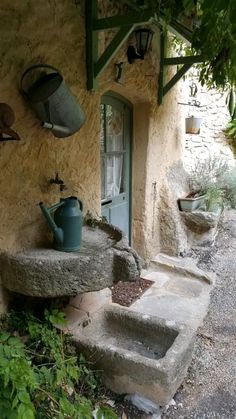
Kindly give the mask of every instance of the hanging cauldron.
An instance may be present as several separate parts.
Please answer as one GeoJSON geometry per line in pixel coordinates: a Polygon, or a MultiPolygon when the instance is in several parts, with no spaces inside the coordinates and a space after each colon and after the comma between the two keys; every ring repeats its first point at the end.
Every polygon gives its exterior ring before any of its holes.
{"type": "Polygon", "coordinates": [[[40,64],[29,67],[23,74],[21,78],[20,87],[21,92],[27,99],[37,115],[42,122],[42,126],[52,130],[54,136],[62,138],[70,136],[79,130],[85,121],[85,114],[66,84],[60,72],[55,68],[49,65],[44,65],[40,64]],[[39,69],[43,69],[43,71],[35,81],[26,89],[23,85],[26,75],[39,69]]]}

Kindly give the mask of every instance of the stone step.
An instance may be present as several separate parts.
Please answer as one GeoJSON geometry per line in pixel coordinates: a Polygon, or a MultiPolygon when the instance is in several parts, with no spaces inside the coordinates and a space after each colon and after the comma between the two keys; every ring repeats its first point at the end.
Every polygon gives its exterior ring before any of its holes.
{"type": "Polygon", "coordinates": [[[165,271],[175,274],[179,276],[185,276],[202,280],[210,284],[215,284],[215,274],[212,272],[206,272],[198,268],[195,261],[191,258],[183,258],[170,256],[160,253],[150,262],[148,270],[142,271],[141,276],[144,278],[143,273],[145,276],[146,272],[165,271]]]}

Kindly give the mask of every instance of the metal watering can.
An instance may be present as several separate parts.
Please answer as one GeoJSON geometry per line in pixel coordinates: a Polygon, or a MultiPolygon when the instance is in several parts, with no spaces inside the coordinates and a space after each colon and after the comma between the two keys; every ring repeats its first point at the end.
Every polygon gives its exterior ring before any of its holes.
{"type": "Polygon", "coordinates": [[[46,128],[51,129],[54,136],[61,138],[70,136],[79,130],[86,120],[84,112],[67,86],[60,72],[55,68],[49,65],[38,64],[30,67],[23,73],[20,83],[20,90],[30,103],[33,109],[42,122],[42,126],[46,128]],[[27,74],[40,68],[45,70],[39,76],[36,81],[31,84],[26,90],[24,87],[24,82],[27,74]],[[48,75],[47,70],[51,70],[48,75]]]}
{"type": "Polygon", "coordinates": [[[77,251],[81,248],[82,227],[82,223],[83,219],[82,214],[83,208],[83,204],[80,200],[73,196],[66,198],[61,198],[59,203],[55,204],[48,208],[45,207],[41,201],[39,204],[40,208],[48,223],[53,233],[54,237],[54,247],[58,250],[68,252],[72,252],[77,251]],[[53,216],[50,214],[54,212],[53,216]]]}

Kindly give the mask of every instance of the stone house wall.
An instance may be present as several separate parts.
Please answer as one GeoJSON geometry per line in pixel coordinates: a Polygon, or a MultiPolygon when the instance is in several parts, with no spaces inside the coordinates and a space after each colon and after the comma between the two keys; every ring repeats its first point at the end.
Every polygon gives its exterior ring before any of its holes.
{"type": "Polygon", "coordinates": [[[182,93],[179,103],[184,104],[193,103],[194,100],[198,101],[200,106],[182,105],[185,117],[192,116],[192,115],[203,119],[202,120],[200,134],[185,134],[184,138],[185,144],[183,159],[184,164],[187,170],[188,170],[196,164],[197,160],[202,160],[206,159],[210,156],[216,156],[221,159],[226,161],[230,164],[234,164],[234,155],[228,144],[223,131],[226,127],[230,119],[229,113],[227,108],[226,101],[227,92],[220,92],[214,89],[208,90],[206,86],[202,86],[198,81],[197,76],[190,73],[186,80],[182,84],[182,93]],[[197,92],[196,97],[191,97],[190,92],[190,86],[193,82],[197,85],[197,92]]]}
{"type": "MultiPolygon", "coordinates": [[[[163,213],[161,195],[161,191],[166,180],[166,172],[174,163],[180,160],[183,149],[183,120],[178,102],[178,87],[174,88],[166,97],[162,105],[157,107],[157,84],[159,68],[159,33],[155,34],[151,52],[143,61],[139,60],[130,66],[127,61],[126,54],[128,42],[119,52],[100,78],[98,90],[93,92],[86,90],[85,29],[84,1],[53,1],[13,0],[9,6],[9,0],[2,0],[0,14],[1,21],[0,30],[1,43],[0,48],[0,76],[1,102],[6,102],[14,109],[16,120],[13,128],[17,131],[21,138],[19,142],[0,142],[0,166],[2,175],[0,181],[1,200],[0,204],[1,220],[0,249],[15,251],[26,248],[40,246],[49,241],[50,233],[37,204],[42,201],[49,205],[56,202],[63,196],[77,195],[85,204],[85,214],[88,210],[93,216],[99,216],[101,212],[100,197],[100,106],[101,96],[108,91],[116,92],[131,102],[133,106],[132,192],[132,246],[147,260],[161,250],[161,234],[160,224],[163,213]],[[40,122],[34,114],[19,92],[19,80],[24,70],[30,66],[39,63],[51,64],[60,70],[66,82],[86,113],[86,122],[77,133],[66,139],[57,139],[48,131],[40,126],[40,122]],[[124,84],[115,83],[115,62],[124,61],[124,84]],[[67,191],[60,192],[58,185],[49,184],[57,172],[67,186],[67,191]]],[[[99,2],[105,11],[110,2],[104,0],[99,2]]],[[[106,43],[106,34],[101,34],[100,43],[106,43]]],[[[173,254],[179,252],[178,246],[172,245],[173,254]]]]}

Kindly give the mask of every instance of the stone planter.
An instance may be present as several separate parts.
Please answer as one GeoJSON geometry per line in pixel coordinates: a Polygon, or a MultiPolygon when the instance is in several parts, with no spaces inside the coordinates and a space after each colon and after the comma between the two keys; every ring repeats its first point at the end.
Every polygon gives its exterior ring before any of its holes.
{"type": "Polygon", "coordinates": [[[185,132],[187,133],[194,134],[198,134],[200,133],[200,129],[202,120],[201,118],[197,118],[193,116],[185,118],[185,132]]]}
{"type": "Polygon", "coordinates": [[[181,211],[190,212],[194,211],[200,207],[203,206],[206,198],[206,195],[200,195],[202,196],[194,197],[189,197],[181,198],[178,200],[180,209],[181,211]]]}
{"type": "Polygon", "coordinates": [[[215,211],[204,211],[198,210],[191,212],[181,212],[182,218],[187,228],[187,232],[188,242],[193,246],[198,246],[211,245],[214,241],[217,234],[219,221],[222,214],[222,207],[219,206],[215,211]]]}

